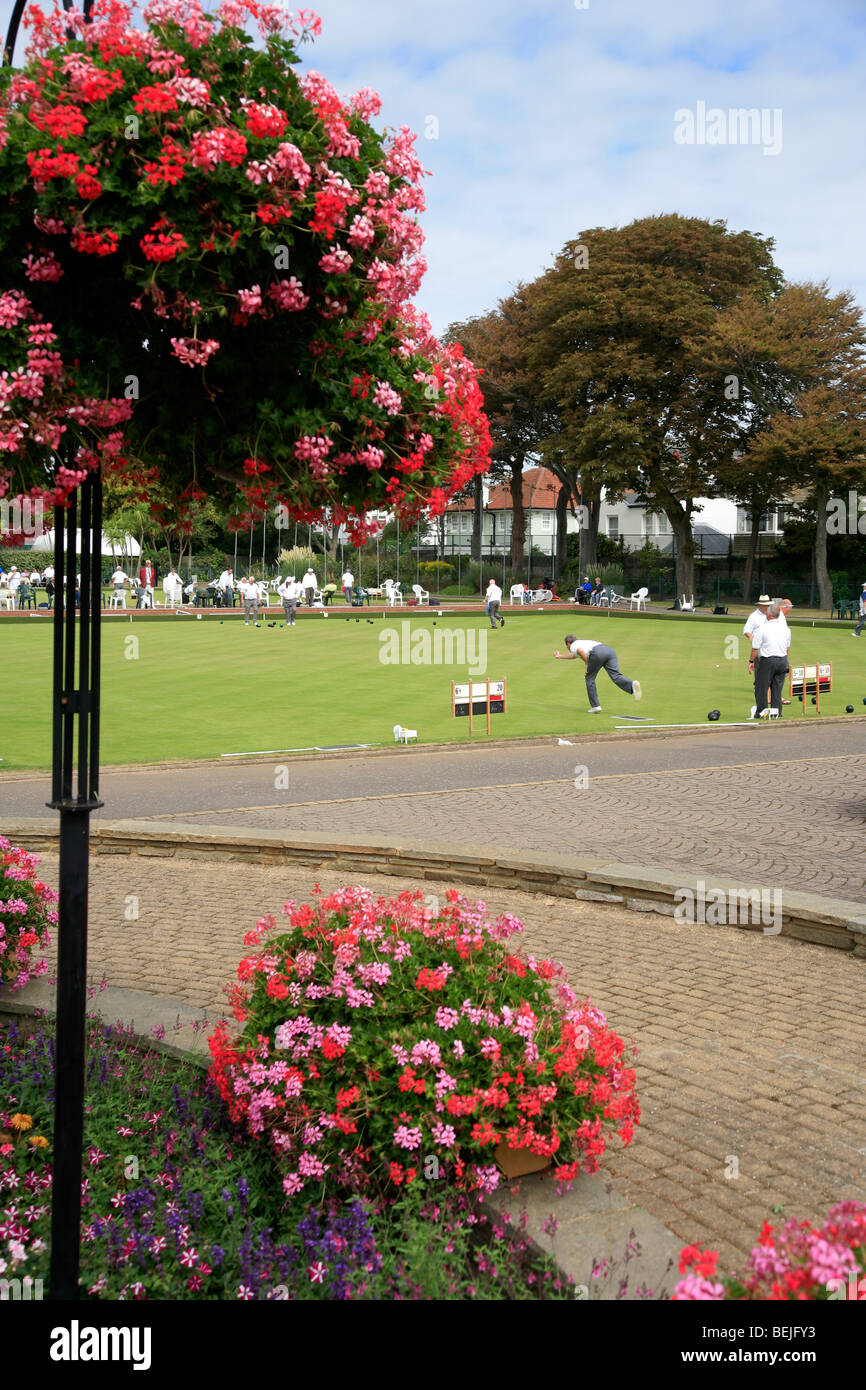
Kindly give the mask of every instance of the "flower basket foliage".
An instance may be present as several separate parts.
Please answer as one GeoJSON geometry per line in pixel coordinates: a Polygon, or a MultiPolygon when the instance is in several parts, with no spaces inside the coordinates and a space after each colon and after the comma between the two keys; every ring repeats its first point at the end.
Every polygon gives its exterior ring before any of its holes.
{"type": "Polygon", "coordinates": [[[33,961],[30,957],[34,947],[44,947],[50,944],[49,926],[57,923],[56,894],[36,877],[37,856],[10,844],[9,840],[0,835],[0,992],[13,992],[45,972],[48,967],[44,958],[33,961]]]}
{"type": "Polygon", "coordinates": [[[422,169],[409,128],[382,134],[371,125],[381,101],[367,88],[344,100],[315,70],[298,74],[297,43],[320,32],[317,16],[251,0],[227,0],[210,14],[195,0],[153,0],[136,27],[130,4],[96,0],[91,21],[29,5],[30,44],[23,68],[3,71],[0,85],[0,490],[60,501],[95,466],[130,476],[158,512],[218,493],[246,520],[284,503],[278,517],[351,519],[360,540],[366,510],[394,506],[404,517],[443,509],[449,496],[485,466],[490,441],[475,371],[458,346],[443,348],[411,301],[424,275],[422,169]]]}
{"type": "Polygon", "coordinates": [[[313,905],[285,904],[289,930],[278,931],[274,917],[263,918],[244,940],[259,949],[241,961],[231,997],[243,1031],[234,1039],[223,1022],[210,1038],[212,1073],[235,1121],[271,1145],[288,1195],[307,1189],[311,1199],[341,1190],[387,1196],[403,1184],[445,1177],[470,1189],[494,1190],[500,1178],[494,1155],[499,1144],[550,1159],[556,1179],[570,1181],[581,1171],[594,1172],[612,1129],[628,1144],[640,1114],[625,1045],[590,1002],[579,1002],[559,965],[520,954],[508,942],[523,926],[510,915],[490,921],[483,903],[472,905],[451,889],[442,908],[424,909],[416,892],[386,900],[358,887],[336,890],[313,905]]]}

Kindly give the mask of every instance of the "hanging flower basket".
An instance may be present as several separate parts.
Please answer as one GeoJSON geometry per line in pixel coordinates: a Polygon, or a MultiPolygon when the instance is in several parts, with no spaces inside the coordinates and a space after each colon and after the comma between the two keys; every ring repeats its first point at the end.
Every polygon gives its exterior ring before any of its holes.
{"type": "Polygon", "coordinates": [[[151,0],[137,17],[129,0],[95,0],[91,23],[29,5],[30,44],[23,68],[0,70],[0,371],[0,492],[62,502],[93,468],[134,485],[157,515],[183,516],[207,495],[231,503],[238,524],[267,515],[348,525],[355,541],[369,533],[365,512],[382,508],[406,517],[443,511],[450,497],[487,466],[490,438],[476,373],[458,345],[442,346],[412,301],[423,279],[423,168],[408,127],[382,133],[371,124],[382,103],[369,88],[341,97],[318,71],[298,72],[298,45],[319,33],[321,21],[309,11],[292,15],[250,0],[226,0],[211,14],[196,0],[151,0]],[[245,32],[250,20],[260,27],[257,44],[245,32]]]}

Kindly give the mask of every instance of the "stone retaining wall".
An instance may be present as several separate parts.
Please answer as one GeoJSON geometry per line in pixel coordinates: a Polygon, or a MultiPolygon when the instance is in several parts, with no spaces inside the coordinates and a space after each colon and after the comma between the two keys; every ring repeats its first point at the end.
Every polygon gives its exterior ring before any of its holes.
{"type": "MultiPolygon", "coordinates": [[[[275,865],[284,862],[317,870],[410,877],[438,884],[454,883],[505,888],[542,895],[621,904],[630,910],[674,916],[685,889],[698,897],[714,894],[743,894],[747,889],[743,881],[598,859],[523,852],[513,856],[482,848],[472,853],[456,852],[447,847],[405,842],[390,848],[364,838],[344,835],[334,841],[300,833],[289,837],[278,831],[214,829],[176,823],[119,820],[91,827],[91,853],[98,854],[224,860],[275,865]]],[[[828,899],[807,893],[781,890],[781,930],[779,934],[853,953],[855,957],[866,960],[866,910],[851,901],[828,899]]],[[[31,818],[11,823],[2,830],[13,842],[37,853],[56,852],[59,832],[54,824],[31,818]]],[[[726,924],[761,933],[761,923],[726,919],[726,924]]],[[[749,916],[744,902],[735,911],[737,917],[749,916]]],[[[748,887],[756,892],[763,886],[750,882],[748,887]]]]}

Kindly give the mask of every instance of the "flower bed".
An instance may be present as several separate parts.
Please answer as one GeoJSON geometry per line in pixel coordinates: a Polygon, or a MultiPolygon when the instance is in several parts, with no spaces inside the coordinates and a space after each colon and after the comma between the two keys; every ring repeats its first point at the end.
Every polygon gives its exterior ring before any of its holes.
{"type": "Polygon", "coordinates": [[[562,1182],[595,1170],[611,1129],[629,1144],[639,1112],[625,1046],[591,1002],[579,1002],[559,964],[522,955],[505,943],[523,927],[510,915],[489,922],[483,902],[473,906],[451,890],[441,911],[423,911],[417,892],[386,901],[361,888],[345,888],[324,897],[315,905],[285,904],[290,930],[277,935],[274,917],[262,918],[245,941],[262,949],[241,961],[231,999],[244,1033],[234,1042],[223,1024],[211,1035],[212,1073],[234,1120],[252,1136],[266,1138],[277,1160],[286,1193],[320,1197],[338,1190],[389,1195],[405,1184],[448,1174],[459,1186],[491,1192],[499,1182],[495,1150],[523,1150],[553,1163],[553,1175],[562,1182]]]}
{"type": "Polygon", "coordinates": [[[50,944],[49,926],[57,923],[56,894],[35,876],[39,857],[13,845],[4,837],[0,836],[0,993],[16,991],[48,969],[45,959],[31,960],[31,952],[35,946],[45,947],[50,944]]]}
{"type": "MultiPolygon", "coordinates": [[[[273,1180],[273,1167],[265,1150],[234,1127],[214,1086],[200,1069],[136,1046],[121,1025],[107,1027],[89,1022],[85,1130],[86,1155],[82,1186],[82,1296],[97,1299],[209,1299],[213,1300],[354,1299],[566,1298],[571,1294],[549,1261],[532,1259],[526,1235],[505,1218],[488,1218],[475,1200],[440,1183],[406,1192],[395,1204],[375,1206],[358,1199],[313,1209],[300,1200],[288,1203],[273,1180]]],[[[52,1025],[0,1021],[0,1137],[0,1277],[48,1281],[54,1057],[52,1025]]]]}
{"type": "Polygon", "coordinates": [[[717,1276],[717,1251],[700,1251],[695,1245],[685,1248],[681,1253],[680,1272],[686,1276],[677,1286],[673,1296],[676,1300],[818,1301],[849,1296],[847,1290],[861,1278],[866,1270],[866,1203],[850,1200],[832,1206],[824,1226],[817,1228],[791,1218],[778,1233],[767,1220],[752,1251],[746,1271],[741,1275],[717,1276]]]}

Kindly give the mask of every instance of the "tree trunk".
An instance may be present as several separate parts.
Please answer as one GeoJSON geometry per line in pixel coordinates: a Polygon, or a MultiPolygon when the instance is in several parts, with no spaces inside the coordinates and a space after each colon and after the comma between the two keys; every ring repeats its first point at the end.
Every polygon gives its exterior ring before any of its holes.
{"type": "Polygon", "coordinates": [[[814,556],[815,574],[819,592],[819,607],[831,613],[833,601],[832,587],[828,571],[827,556],[827,503],[829,496],[829,488],[826,482],[820,482],[816,485],[815,498],[816,522],[814,556]]]}
{"type": "Polygon", "coordinates": [[[476,474],[473,480],[473,518],[470,553],[471,559],[476,562],[481,563],[482,555],[483,521],[484,517],[483,506],[483,478],[481,474],[476,474]]]}
{"type": "Polygon", "coordinates": [[[511,544],[512,582],[516,581],[519,574],[523,573],[525,566],[525,510],[523,502],[523,471],[522,461],[518,464],[512,464],[510,484],[512,507],[512,531],[511,544]]]}
{"type": "MultiPolygon", "coordinates": [[[[585,518],[587,524],[581,535],[581,566],[585,574],[589,574],[593,569],[597,568],[597,558],[598,536],[600,517],[600,489],[591,493],[582,491],[578,499],[588,514],[585,518]]],[[[583,513],[578,514],[583,517],[583,513]]]]}
{"type": "Polygon", "coordinates": [[[556,505],[556,542],[554,576],[556,580],[560,579],[565,569],[567,562],[567,536],[568,506],[571,490],[565,483],[561,483],[556,505]]]}
{"type": "Polygon", "coordinates": [[[695,544],[691,524],[691,510],[685,511],[675,503],[670,509],[665,508],[665,513],[668,517],[676,540],[676,579],[677,597],[684,595],[689,600],[695,590],[695,544]]]}
{"type": "Polygon", "coordinates": [[[751,508],[751,524],[743,578],[742,593],[744,601],[749,602],[759,537],[761,514],[760,508],[751,508]]]}

